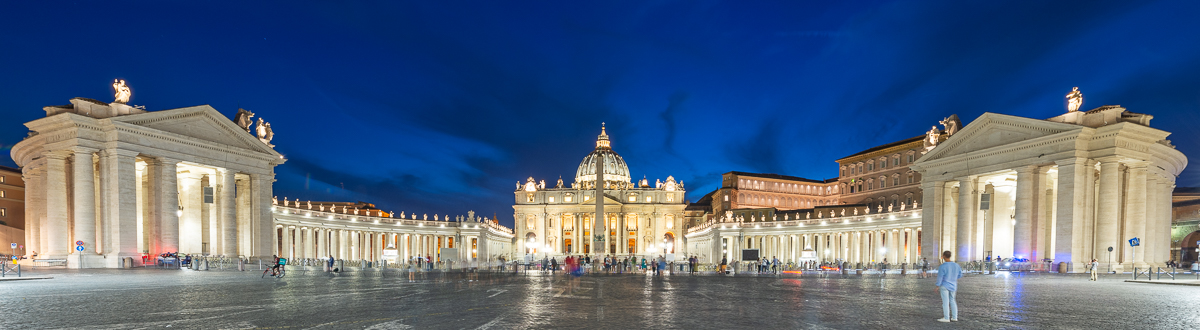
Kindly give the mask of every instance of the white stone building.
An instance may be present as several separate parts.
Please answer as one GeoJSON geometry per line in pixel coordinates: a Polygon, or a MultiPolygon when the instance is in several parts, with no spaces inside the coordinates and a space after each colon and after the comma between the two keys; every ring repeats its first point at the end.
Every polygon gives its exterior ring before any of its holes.
{"type": "Polygon", "coordinates": [[[66,259],[68,268],[120,267],[141,264],[141,255],[171,252],[269,258],[273,251],[270,241],[274,226],[270,209],[275,167],[286,160],[269,146],[268,139],[257,138],[207,105],[150,112],[118,102],[110,103],[75,97],[70,105],[45,107],[46,117],[26,123],[31,135],[13,147],[11,153],[27,183],[27,214],[26,238],[28,254],[38,253],[37,259],[66,259]]]}
{"type": "Polygon", "coordinates": [[[1151,115],[1130,112],[1119,106],[1104,106],[1088,111],[1074,111],[1045,120],[986,113],[943,142],[910,167],[921,173],[924,204],[922,254],[933,260],[941,250],[955,251],[957,261],[978,260],[991,256],[1070,263],[1070,271],[1081,272],[1084,264],[1095,257],[1105,270],[1128,271],[1133,267],[1162,266],[1170,256],[1171,196],[1176,177],[1186,166],[1187,158],[1165,139],[1171,133],[1149,127],[1151,115]],[[1142,245],[1132,250],[1126,241],[1137,237],[1142,245]]]}
{"type": "Polygon", "coordinates": [[[645,178],[633,183],[626,161],[612,150],[608,134],[602,129],[594,150],[583,159],[576,172],[575,181],[567,188],[560,178],[555,186],[547,187],[544,180],[538,181],[531,177],[524,183],[518,182],[515,197],[514,214],[517,242],[514,247],[517,255],[534,254],[538,256],[591,255],[609,254],[616,255],[682,255],[687,253],[687,248],[683,242],[685,195],[683,184],[670,177],[663,181],[657,180],[653,185],[645,178]],[[596,213],[597,161],[603,162],[602,186],[605,219],[602,225],[606,230],[599,231],[604,249],[592,249],[596,213]]]}

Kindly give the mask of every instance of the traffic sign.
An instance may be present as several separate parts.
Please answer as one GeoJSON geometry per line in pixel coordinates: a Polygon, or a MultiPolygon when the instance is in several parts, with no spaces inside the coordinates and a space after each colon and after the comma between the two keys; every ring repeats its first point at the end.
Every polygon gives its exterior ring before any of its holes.
{"type": "Polygon", "coordinates": [[[16,249],[18,244],[16,243],[10,243],[11,248],[16,249]]]}
{"type": "Polygon", "coordinates": [[[82,246],[78,246],[77,245],[76,250],[81,252],[84,251],[85,248],[82,246]]]}
{"type": "Polygon", "coordinates": [[[80,240],[81,241],[77,241],[74,243],[78,246],[80,246],[84,245],[84,242],[80,240]]]}
{"type": "Polygon", "coordinates": [[[1136,237],[1133,238],[1129,240],[1130,247],[1135,247],[1140,245],[1140,240],[1136,237]]]}

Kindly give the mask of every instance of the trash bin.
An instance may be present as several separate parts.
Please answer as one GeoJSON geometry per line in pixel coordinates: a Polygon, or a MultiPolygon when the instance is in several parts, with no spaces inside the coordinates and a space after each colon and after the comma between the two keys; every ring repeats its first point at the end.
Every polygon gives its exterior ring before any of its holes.
{"type": "Polygon", "coordinates": [[[133,268],[134,266],[134,262],[132,257],[126,257],[122,259],[121,268],[133,268]]]}

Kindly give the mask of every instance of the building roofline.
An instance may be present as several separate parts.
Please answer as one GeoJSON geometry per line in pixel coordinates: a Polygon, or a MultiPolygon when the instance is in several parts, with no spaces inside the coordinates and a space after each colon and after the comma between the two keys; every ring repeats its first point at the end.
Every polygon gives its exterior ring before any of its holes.
{"type": "Polygon", "coordinates": [[[833,183],[838,181],[838,177],[822,180],[811,179],[800,177],[768,173],[758,173],[735,171],[731,171],[724,174],[733,174],[743,176],[749,176],[796,181],[803,181],[813,183],[833,183]]]}

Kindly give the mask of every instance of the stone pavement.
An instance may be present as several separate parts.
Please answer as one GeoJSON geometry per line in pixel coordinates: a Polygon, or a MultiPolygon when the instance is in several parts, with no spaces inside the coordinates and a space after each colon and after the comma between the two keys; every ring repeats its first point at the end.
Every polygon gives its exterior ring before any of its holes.
{"type": "Polygon", "coordinates": [[[968,275],[959,282],[960,323],[936,323],[941,313],[932,278],[920,279],[915,276],[860,276],[819,278],[812,274],[722,276],[710,275],[693,276],[599,275],[577,278],[561,275],[483,273],[470,278],[460,274],[418,274],[410,281],[407,273],[370,271],[336,274],[317,272],[290,272],[284,279],[261,279],[259,272],[163,270],[41,270],[30,275],[55,277],[49,280],[0,282],[0,326],[4,329],[130,329],[155,328],[214,329],[385,329],[428,328],[443,329],[636,328],[707,329],[711,328],[916,329],[1047,328],[1193,328],[1200,320],[1200,293],[1189,287],[1125,283],[1126,276],[1111,275],[1092,283],[1082,275],[968,275]]]}

